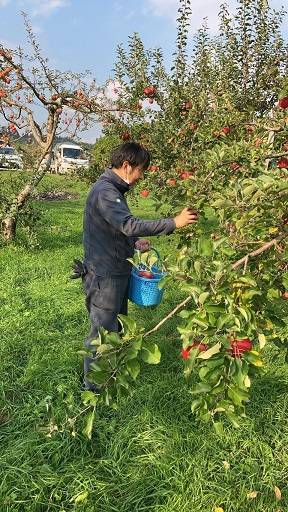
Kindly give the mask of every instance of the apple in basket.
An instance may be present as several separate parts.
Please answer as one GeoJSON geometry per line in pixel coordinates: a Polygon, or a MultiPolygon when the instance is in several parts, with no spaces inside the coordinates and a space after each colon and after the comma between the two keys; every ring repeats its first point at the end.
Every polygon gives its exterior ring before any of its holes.
{"type": "Polygon", "coordinates": [[[153,279],[154,277],[153,273],[149,271],[143,270],[142,270],[138,272],[138,275],[141,277],[148,279],[153,279]]]}

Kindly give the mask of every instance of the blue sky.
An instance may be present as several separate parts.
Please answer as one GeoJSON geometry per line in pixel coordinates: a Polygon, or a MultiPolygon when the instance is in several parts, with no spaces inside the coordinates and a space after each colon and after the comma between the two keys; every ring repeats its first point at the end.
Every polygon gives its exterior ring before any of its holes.
{"type": "MultiPolygon", "coordinates": [[[[139,32],[146,47],[162,46],[166,60],[169,64],[176,35],[175,22],[178,4],[178,0],[0,0],[0,26],[1,42],[10,47],[26,45],[26,37],[20,12],[24,11],[29,15],[33,27],[44,53],[49,59],[52,67],[77,71],[91,70],[93,75],[99,83],[104,82],[112,72],[117,44],[121,42],[126,44],[128,36],[134,32],[139,32]]],[[[192,33],[201,25],[203,17],[207,16],[208,24],[212,32],[216,33],[217,21],[217,14],[221,0],[192,0],[191,4],[193,12],[192,21],[192,33]]],[[[270,5],[274,8],[279,8],[288,0],[270,0],[270,5]]],[[[96,127],[94,131],[90,131],[86,138],[92,141],[95,133],[99,132],[96,127]]],[[[236,0],[229,0],[231,10],[235,9],[236,0]]],[[[286,16],[286,25],[285,32],[288,33],[288,19],[286,16]]]]}

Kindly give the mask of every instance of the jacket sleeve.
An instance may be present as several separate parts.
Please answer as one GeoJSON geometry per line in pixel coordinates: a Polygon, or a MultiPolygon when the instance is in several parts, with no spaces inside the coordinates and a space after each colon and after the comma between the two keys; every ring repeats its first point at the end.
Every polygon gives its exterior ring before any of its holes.
{"type": "Polygon", "coordinates": [[[117,190],[105,188],[98,192],[97,206],[101,215],[105,220],[107,222],[126,236],[137,238],[143,236],[164,235],[168,235],[175,230],[175,222],[173,218],[164,218],[151,221],[138,218],[132,215],[121,195],[117,190]]]}

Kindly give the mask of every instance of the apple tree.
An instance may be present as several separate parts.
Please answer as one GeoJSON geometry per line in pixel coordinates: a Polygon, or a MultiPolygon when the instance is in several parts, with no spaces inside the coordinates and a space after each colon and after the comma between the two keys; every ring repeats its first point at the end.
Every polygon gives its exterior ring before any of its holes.
{"type": "Polygon", "coordinates": [[[0,45],[0,116],[1,124],[7,123],[7,128],[10,134],[27,134],[32,138],[38,149],[38,156],[35,160],[31,175],[22,189],[7,201],[6,209],[1,216],[2,233],[5,240],[10,240],[14,238],[16,231],[17,220],[30,197],[33,190],[39,183],[49,168],[52,148],[55,136],[65,134],[73,139],[79,131],[85,130],[102,112],[109,111],[110,106],[103,87],[98,86],[88,73],[75,73],[71,71],[65,72],[49,68],[48,59],[44,57],[27,18],[24,13],[24,19],[31,50],[28,55],[20,48],[11,50],[0,45]]]}

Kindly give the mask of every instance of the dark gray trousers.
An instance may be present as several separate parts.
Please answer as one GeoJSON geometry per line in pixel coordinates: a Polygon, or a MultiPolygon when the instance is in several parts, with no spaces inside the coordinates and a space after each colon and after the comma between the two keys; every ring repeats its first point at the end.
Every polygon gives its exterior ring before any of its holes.
{"type": "MultiPolygon", "coordinates": [[[[91,350],[95,350],[95,346],[91,345],[91,341],[98,337],[98,328],[103,326],[106,330],[118,332],[121,328],[117,316],[119,314],[127,315],[128,311],[128,290],[129,276],[119,277],[103,277],[97,276],[95,272],[89,270],[87,274],[83,277],[83,284],[86,297],[86,306],[89,313],[91,324],[91,328],[89,333],[85,340],[85,346],[91,350]]],[[[93,389],[96,387],[85,378],[89,370],[89,365],[94,360],[93,357],[84,357],[84,380],[86,389],[93,389]]],[[[97,357],[95,352],[95,359],[97,357]]]]}

